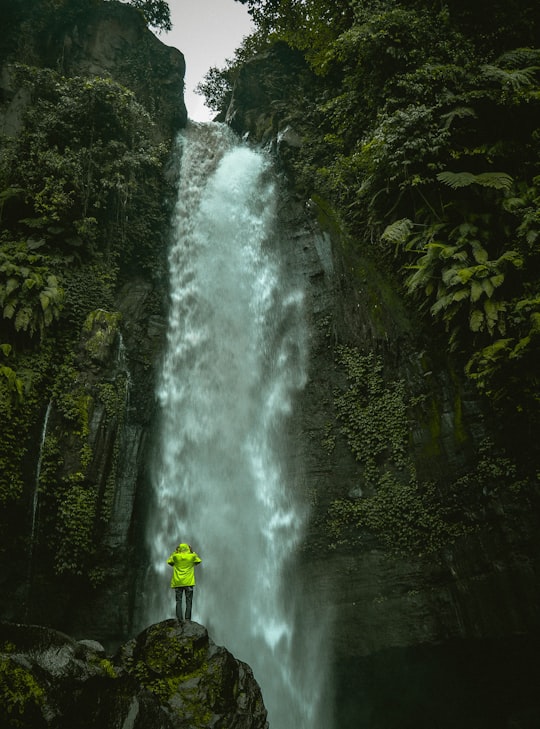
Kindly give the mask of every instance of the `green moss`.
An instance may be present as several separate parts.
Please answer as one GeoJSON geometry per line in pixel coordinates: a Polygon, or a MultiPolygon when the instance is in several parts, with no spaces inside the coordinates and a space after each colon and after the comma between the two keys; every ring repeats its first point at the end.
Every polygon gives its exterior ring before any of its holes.
{"type": "Polygon", "coordinates": [[[441,449],[440,439],[441,433],[441,415],[438,407],[438,403],[436,399],[432,398],[430,403],[428,427],[430,438],[424,449],[424,455],[428,457],[434,457],[440,455],[441,449]]]}
{"type": "Polygon", "coordinates": [[[117,312],[109,312],[102,309],[90,312],[85,321],[83,328],[83,334],[87,337],[85,343],[85,350],[91,358],[100,361],[105,361],[108,357],[119,331],[119,327],[121,318],[121,314],[117,312]]]}
{"type": "MultiPolygon", "coordinates": [[[[407,394],[404,381],[391,379],[386,376],[382,358],[371,352],[364,354],[354,347],[338,347],[338,361],[346,376],[346,386],[335,393],[334,400],[340,430],[361,468],[362,498],[339,499],[334,501],[328,513],[327,529],[336,546],[353,543],[367,533],[375,536],[387,550],[404,554],[431,552],[450,542],[470,528],[463,519],[456,522],[453,514],[433,484],[418,482],[414,463],[410,454],[409,434],[414,424],[415,409],[422,398],[407,394]]],[[[431,435],[429,446],[434,452],[440,447],[440,417],[435,399],[431,403],[430,431],[431,435]]]]}
{"type": "Polygon", "coordinates": [[[337,215],[336,211],[328,200],[316,193],[314,193],[311,198],[315,206],[316,213],[319,226],[322,230],[328,233],[334,238],[340,237],[343,233],[343,229],[337,215]]]}
{"type": "Polygon", "coordinates": [[[378,480],[382,463],[390,463],[399,471],[408,471],[413,467],[407,453],[409,430],[408,402],[405,393],[404,383],[400,380],[387,381],[384,377],[382,359],[373,353],[363,354],[355,348],[340,346],[337,351],[338,362],[345,370],[348,386],[344,391],[336,393],[334,401],[341,432],[345,437],[350,448],[363,469],[365,482],[369,485],[374,485],[378,480]]]}
{"type": "Polygon", "coordinates": [[[95,489],[85,483],[83,474],[76,473],[71,475],[71,482],[68,488],[62,490],[57,512],[55,562],[55,569],[58,574],[69,573],[75,575],[82,575],[86,574],[89,555],[94,551],[94,544],[93,535],[96,516],[97,496],[95,489]]]}
{"type": "Polygon", "coordinates": [[[10,657],[0,658],[0,724],[12,727],[27,727],[44,702],[44,691],[30,672],[18,664],[10,657]]]}
{"type": "Polygon", "coordinates": [[[449,519],[450,510],[444,506],[433,484],[418,484],[415,480],[408,483],[401,483],[387,473],[381,477],[373,496],[356,500],[338,500],[333,503],[329,512],[329,532],[337,544],[347,542],[361,531],[367,531],[377,537],[385,548],[390,552],[403,555],[429,553],[437,550],[450,543],[469,530],[465,525],[452,523],[449,519]]]}
{"type": "Polygon", "coordinates": [[[104,658],[99,661],[100,667],[105,674],[110,678],[114,679],[119,678],[115,668],[109,659],[104,658]]]}

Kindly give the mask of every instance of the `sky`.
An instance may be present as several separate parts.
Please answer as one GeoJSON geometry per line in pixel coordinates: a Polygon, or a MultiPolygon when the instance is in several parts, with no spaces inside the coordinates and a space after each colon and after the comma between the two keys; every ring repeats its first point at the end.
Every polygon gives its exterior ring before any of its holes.
{"type": "Polygon", "coordinates": [[[193,90],[211,66],[222,67],[226,58],[232,58],[243,37],[251,32],[252,25],[244,5],[234,0],[168,0],[173,27],[172,31],[156,33],[160,40],[167,45],[176,47],[184,54],[186,62],[185,99],[189,118],[196,121],[210,121],[216,114],[204,107],[204,97],[195,94],[193,90]]]}

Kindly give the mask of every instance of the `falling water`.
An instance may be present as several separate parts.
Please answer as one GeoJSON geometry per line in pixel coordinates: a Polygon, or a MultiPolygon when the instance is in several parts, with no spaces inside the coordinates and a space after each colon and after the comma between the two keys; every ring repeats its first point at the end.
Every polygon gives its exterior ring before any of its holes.
{"type": "Polygon", "coordinates": [[[329,729],[330,723],[322,704],[329,704],[323,688],[322,619],[310,624],[311,606],[304,606],[294,578],[294,558],[307,513],[297,494],[298,463],[291,469],[291,456],[295,446],[290,433],[295,395],[306,383],[306,335],[302,291],[285,277],[278,250],[283,240],[276,231],[276,186],[268,158],[240,143],[226,128],[216,124],[190,124],[181,141],[181,168],[176,216],[176,238],[170,254],[171,299],[167,350],[158,394],[162,409],[161,451],[155,469],[154,492],[155,504],[150,522],[149,543],[153,558],[153,573],[146,585],[155,602],[145,615],[151,622],[174,616],[173,591],[168,588],[171,572],[165,561],[179,541],[188,541],[204,560],[197,572],[193,619],[207,627],[214,640],[251,665],[263,692],[271,729],[329,729]]]}
{"type": "Polygon", "coordinates": [[[33,550],[34,543],[36,534],[39,497],[39,486],[43,453],[49,418],[51,410],[52,402],[49,401],[46,411],[43,423],[37,462],[33,496],[32,500],[31,519],[30,541],[31,549],[33,550]]]}
{"type": "Polygon", "coordinates": [[[29,619],[31,612],[31,594],[32,588],[34,552],[38,522],[39,494],[39,490],[43,452],[52,405],[52,401],[49,401],[44,418],[39,446],[31,508],[31,519],[30,528],[29,551],[27,565],[26,591],[27,595],[26,600],[26,618],[29,619]]]}

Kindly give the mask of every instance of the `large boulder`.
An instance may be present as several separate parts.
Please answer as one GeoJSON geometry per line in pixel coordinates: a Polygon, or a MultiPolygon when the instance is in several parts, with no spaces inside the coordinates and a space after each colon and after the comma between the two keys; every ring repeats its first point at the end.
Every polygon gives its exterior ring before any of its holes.
{"type": "Polygon", "coordinates": [[[0,622],[0,725],[5,729],[80,729],[129,727],[133,729],[202,729],[219,726],[234,729],[267,729],[266,713],[260,690],[249,666],[235,659],[225,648],[217,646],[211,641],[205,628],[197,623],[170,620],[149,627],[137,637],[121,647],[114,659],[107,658],[100,644],[90,640],[76,641],[63,633],[43,627],[0,622]]]}

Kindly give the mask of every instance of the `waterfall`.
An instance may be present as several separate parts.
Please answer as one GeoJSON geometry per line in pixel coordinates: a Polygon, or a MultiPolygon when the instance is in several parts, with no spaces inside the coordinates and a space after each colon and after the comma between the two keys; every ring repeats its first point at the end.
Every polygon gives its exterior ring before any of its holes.
{"type": "Polygon", "coordinates": [[[52,405],[52,401],[49,401],[46,411],[43,423],[41,435],[37,462],[33,496],[32,500],[31,517],[30,542],[30,547],[33,553],[34,542],[36,534],[37,524],[37,519],[39,499],[39,485],[43,452],[49,419],[52,405]]]}
{"type": "Polygon", "coordinates": [[[154,465],[153,505],[149,519],[148,542],[153,564],[145,589],[148,604],[145,617],[153,622],[174,616],[174,592],[168,587],[171,574],[166,559],[180,541],[188,542],[204,561],[197,569],[192,618],[207,627],[213,639],[251,666],[263,693],[271,729],[329,729],[328,696],[325,687],[324,622],[312,604],[307,605],[295,575],[295,551],[300,543],[307,514],[296,480],[302,478],[292,432],[295,396],[306,384],[307,340],[303,293],[297,282],[289,281],[278,250],[287,243],[277,224],[278,188],[267,156],[244,145],[222,124],[190,124],[181,137],[181,167],[175,221],[175,240],[170,252],[170,306],[168,342],[158,393],[162,416],[159,454],[154,465]]]}
{"type": "Polygon", "coordinates": [[[42,428],[39,447],[31,506],[30,532],[28,562],[26,582],[26,617],[30,620],[31,610],[31,598],[33,573],[33,566],[35,543],[37,534],[39,499],[39,487],[43,454],[49,419],[52,407],[52,401],[49,401],[45,414],[42,428]]]}

